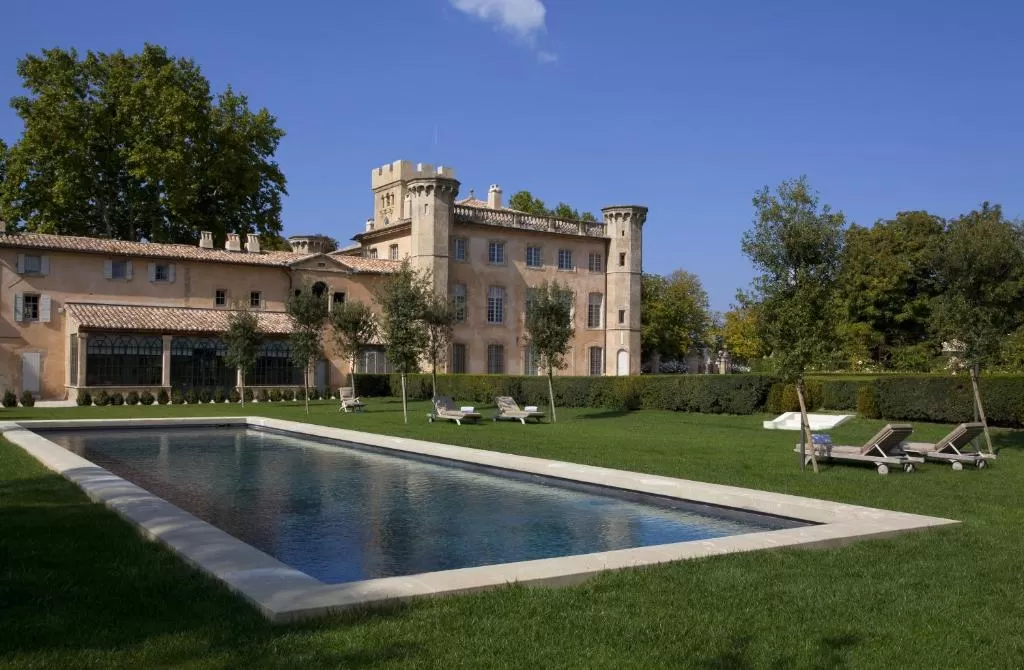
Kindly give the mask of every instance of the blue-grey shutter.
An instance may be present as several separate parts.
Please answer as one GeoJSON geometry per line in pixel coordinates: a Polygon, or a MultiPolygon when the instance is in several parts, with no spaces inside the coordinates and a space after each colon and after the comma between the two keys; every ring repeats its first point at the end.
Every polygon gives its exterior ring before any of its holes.
{"type": "Polygon", "coordinates": [[[24,274],[25,270],[25,254],[17,254],[17,274],[24,274]]]}
{"type": "Polygon", "coordinates": [[[112,260],[104,260],[104,275],[107,280],[112,278],[112,260]]]}
{"type": "Polygon", "coordinates": [[[133,265],[132,261],[127,261],[126,266],[125,279],[130,281],[133,277],[133,265]]]}
{"type": "Polygon", "coordinates": [[[151,262],[148,265],[148,282],[156,282],[156,264],[151,262]]]}
{"type": "Polygon", "coordinates": [[[44,323],[50,322],[51,318],[51,297],[47,295],[40,296],[39,306],[40,310],[39,315],[39,320],[44,323]]]}
{"type": "Polygon", "coordinates": [[[168,282],[174,283],[175,279],[175,264],[168,264],[168,282]]]}
{"type": "Polygon", "coordinates": [[[41,256],[41,261],[40,265],[41,269],[41,274],[45,276],[49,274],[50,270],[50,260],[48,255],[41,256]]]}
{"type": "Polygon", "coordinates": [[[15,322],[23,322],[23,304],[24,306],[23,294],[15,294],[14,313],[14,318],[15,322]]]}

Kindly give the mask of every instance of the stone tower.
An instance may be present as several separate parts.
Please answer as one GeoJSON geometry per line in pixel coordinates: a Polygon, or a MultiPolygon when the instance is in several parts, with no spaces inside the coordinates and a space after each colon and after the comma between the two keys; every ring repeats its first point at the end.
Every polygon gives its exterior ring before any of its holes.
{"type": "Polygon", "coordinates": [[[449,168],[438,167],[435,171],[430,165],[420,165],[419,175],[406,183],[409,199],[411,226],[410,264],[421,273],[428,271],[436,294],[446,295],[448,290],[449,242],[454,214],[454,202],[458,194],[459,183],[454,177],[454,171],[449,168]]]}
{"type": "Polygon", "coordinates": [[[640,374],[641,361],[641,317],[642,233],[648,209],[641,206],[612,206],[601,209],[610,241],[607,264],[605,374],[610,375],[640,374]]]}

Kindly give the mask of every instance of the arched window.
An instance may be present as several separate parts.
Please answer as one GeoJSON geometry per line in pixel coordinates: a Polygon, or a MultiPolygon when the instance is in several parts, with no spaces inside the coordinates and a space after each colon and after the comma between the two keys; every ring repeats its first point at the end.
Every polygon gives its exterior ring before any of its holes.
{"type": "Polygon", "coordinates": [[[193,388],[234,388],[237,383],[237,372],[225,362],[227,347],[223,341],[215,337],[174,337],[171,344],[171,387],[185,390],[193,388]]]}
{"type": "Polygon", "coordinates": [[[312,291],[314,295],[318,297],[322,297],[326,295],[328,288],[326,284],[321,281],[319,281],[312,285],[312,291]]]}
{"type": "Polygon", "coordinates": [[[254,367],[246,377],[246,385],[253,386],[279,386],[302,385],[302,370],[291,361],[291,347],[287,340],[266,340],[262,344],[254,367]]]}
{"type": "Polygon", "coordinates": [[[90,334],[87,339],[86,354],[86,386],[160,386],[162,379],[162,338],[158,336],[123,334],[90,334]]]}

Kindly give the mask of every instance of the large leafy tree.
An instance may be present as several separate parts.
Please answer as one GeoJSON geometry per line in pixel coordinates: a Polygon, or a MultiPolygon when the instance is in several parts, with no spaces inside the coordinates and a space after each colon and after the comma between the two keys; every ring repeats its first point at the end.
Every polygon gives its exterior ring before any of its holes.
{"type": "Polygon", "coordinates": [[[818,470],[807,414],[804,387],[805,372],[813,364],[825,359],[835,339],[834,297],[845,223],[843,214],[819,205],[819,197],[802,178],[783,182],[774,193],[766,187],[753,198],[756,215],[753,228],[743,235],[742,250],[751,260],[757,273],[753,281],[753,298],[760,304],[759,319],[763,339],[772,352],[775,368],[784,381],[795,384],[800,405],[802,430],[809,446],[814,471],[818,470]]]}
{"type": "Polygon", "coordinates": [[[227,348],[225,355],[225,362],[230,366],[239,369],[241,382],[240,389],[241,403],[244,408],[245,400],[245,387],[244,380],[249,371],[254,367],[258,357],[262,338],[259,328],[257,314],[248,310],[238,310],[229,315],[228,328],[222,337],[227,348]]]}
{"type": "Polygon", "coordinates": [[[761,336],[759,321],[759,306],[753,302],[741,291],[737,296],[737,304],[724,314],[723,319],[722,332],[723,342],[727,351],[736,358],[750,362],[770,354],[761,336]]]}
{"type": "Polygon", "coordinates": [[[326,295],[307,286],[296,291],[286,302],[286,311],[292,322],[292,332],[289,336],[292,362],[303,370],[305,413],[309,414],[309,403],[310,373],[314,363],[324,356],[323,343],[323,335],[325,322],[328,316],[328,305],[326,295]]]}
{"type": "Polygon", "coordinates": [[[574,298],[572,291],[566,286],[562,286],[557,282],[545,282],[532,290],[526,313],[525,324],[526,344],[534,350],[540,369],[547,371],[551,413],[553,422],[557,421],[552,379],[554,369],[564,369],[567,364],[565,359],[574,333],[572,322],[572,305],[574,298]]]}
{"type": "Polygon", "coordinates": [[[350,377],[353,397],[356,395],[356,358],[360,350],[371,343],[377,334],[377,324],[376,319],[369,305],[359,301],[347,301],[333,306],[330,319],[335,340],[341,355],[349,357],[351,368],[350,377]]]}
{"type": "Polygon", "coordinates": [[[708,296],[698,276],[684,270],[677,270],[668,276],[645,274],[641,278],[642,354],[644,358],[682,360],[689,351],[708,342],[712,321],[708,296]]]}
{"type": "Polygon", "coordinates": [[[997,360],[1002,353],[1005,338],[1019,327],[1024,309],[1024,233],[1019,225],[1005,219],[1000,207],[984,203],[980,209],[960,217],[950,223],[935,256],[935,266],[938,289],[932,308],[932,325],[939,340],[961,350],[960,356],[969,367],[976,409],[984,426],[988,451],[992,454],[993,449],[978,383],[980,371],[997,360]]]}
{"type": "Polygon", "coordinates": [[[935,252],[941,242],[944,226],[942,219],[923,211],[899,212],[894,219],[879,221],[870,228],[851,226],[847,233],[842,257],[837,297],[843,321],[839,331],[847,347],[847,356],[854,360],[868,360],[888,368],[928,367],[932,356],[929,352],[928,323],[932,301],[938,289],[933,266],[935,252]]]}
{"type": "Polygon", "coordinates": [[[453,338],[456,316],[454,308],[450,300],[443,296],[430,292],[425,296],[423,310],[423,319],[426,336],[425,356],[431,367],[431,372],[433,395],[437,396],[437,367],[444,363],[448,350],[453,338]]]}
{"type": "Polygon", "coordinates": [[[431,289],[429,280],[411,267],[407,261],[403,261],[398,271],[390,275],[377,294],[377,301],[381,308],[382,320],[379,332],[386,348],[387,357],[400,375],[401,382],[404,421],[408,424],[407,399],[407,375],[419,371],[419,362],[425,351],[428,338],[424,323],[424,313],[427,297],[431,289]]]}
{"type": "Polygon", "coordinates": [[[250,110],[246,97],[228,88],[215,95],[194,61],[171,57],[164,48],[148,44],[138,54],[88,52],[81,58],[76,50],[49,49],[19,60],[17,69],[27,94],[12,98],[11,105],[25,125],[22,136],[7,152],[7,173],[0,182],[0,208],[15,226],[34,231],[151,241],[194,243],[202,230],[212,231],[219,242],[230,232],[261,235],[272,245],[281,231],[281,197],[285,192],[285,178],[273,158],[283,134],[267,109],[250,110]]]}

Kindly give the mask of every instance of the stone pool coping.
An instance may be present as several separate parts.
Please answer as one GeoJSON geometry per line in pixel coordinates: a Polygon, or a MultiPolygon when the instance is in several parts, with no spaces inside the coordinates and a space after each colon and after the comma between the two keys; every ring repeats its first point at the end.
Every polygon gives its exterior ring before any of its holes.
{"type": "Polygon", "coordinates": [[[605,571],[716,555],[776,548],[823,548],[840,546],[857,540],[889,537],[912,531],[958,523],[952,520],[858,506],[797,496],[570,463],[262,417],[174,418],[0,422],[0,433],[48,467],[78,485],[93,500],[104,504],[137,527],[144,536],[162,542],[187,561],[251,601],[269,620],[281,623],[356,607],[369,606],[427,596],[463,594],[511,583],[557,586],[578,583],[605,571]],[[253,426],[474,464],[808,521],[816,525],[710,539],[369,580],[335,585],[324,584],[33,432],[37,429],[212,426],[253,426]]]}

